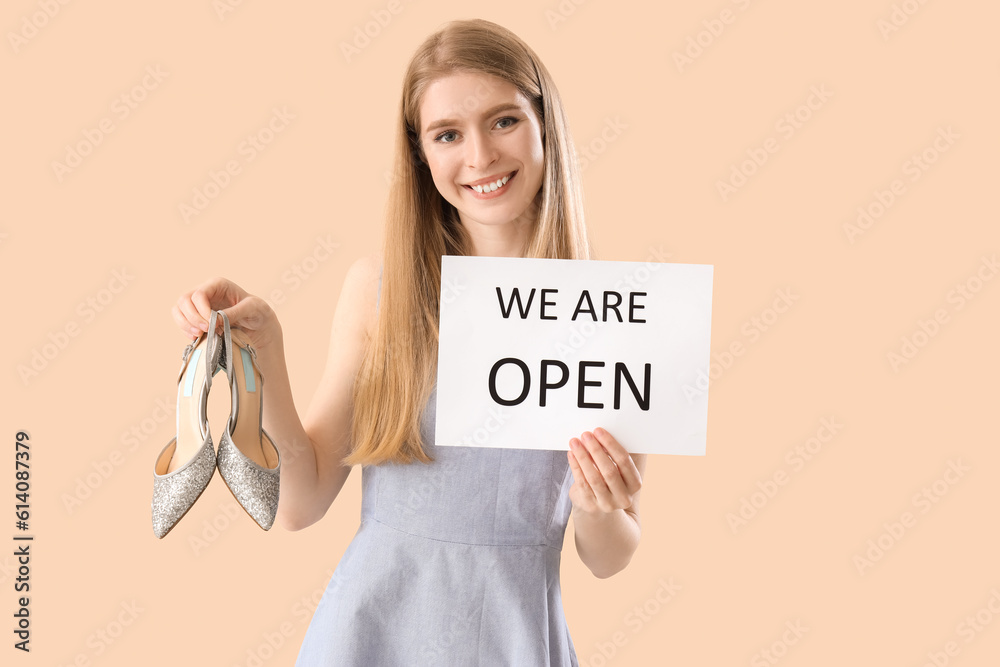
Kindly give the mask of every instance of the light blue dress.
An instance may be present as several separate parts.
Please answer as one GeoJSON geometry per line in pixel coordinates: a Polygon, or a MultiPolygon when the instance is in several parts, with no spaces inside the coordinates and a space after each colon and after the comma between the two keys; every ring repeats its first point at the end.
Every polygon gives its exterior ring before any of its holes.
{"type": "Polygon", "coordinates": [[[561,548],[571,508],[568,493],[573,481],[565,451],[434,446],[436,390],[423,411],[421,429],[424,449],[435,462],[362,466],[361,524],[333,574],[310,622],[295,667],[509,667],[578,667],[578,661],[563,611],[560,583],[561,548]]]}

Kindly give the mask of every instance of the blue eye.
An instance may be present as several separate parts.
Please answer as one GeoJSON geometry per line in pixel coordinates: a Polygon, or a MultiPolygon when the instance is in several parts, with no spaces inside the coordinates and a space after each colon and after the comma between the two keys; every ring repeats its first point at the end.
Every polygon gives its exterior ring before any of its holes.
{"type": "MultiPolygon", "coordinates": [[[[438,143],[453,143],[457,138],[457,133],[454,131],[445,131],[435,137],[434,141],[438,143]],[[444,139],[450,135],[454,136],[450,139],[444,139]]],[[[507,129],[511,127],[519,121],[519,119],[514,117],[502,117],[497,120],[495,124],[499,125],[499,129],[507,129]]]]}

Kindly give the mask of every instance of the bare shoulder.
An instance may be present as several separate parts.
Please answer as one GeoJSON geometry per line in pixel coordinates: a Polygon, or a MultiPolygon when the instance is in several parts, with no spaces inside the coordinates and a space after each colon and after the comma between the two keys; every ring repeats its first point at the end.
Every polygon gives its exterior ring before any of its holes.
{"type": "Polygon", "coordinates": [[[303,426],[315,448],[318,482],[312,499],[308,501],[312,506],[306,514],[313,521],[324,513],[336,497],[351,470],[340,463],[350,450],[353,384],[363,360],[366,336],[370,333],[376,310],[380,261],[376,254],[356,259],[347,270],[334,313],[330,334],[326,367],[303,422],[303,426]]]}
{"type": "Polygon", "coordinates": [[[349,268],[345,277],[340,300],[349,312],[353,315],[352,320],[356,317],[355,324],[369,331],[374,322],[378,297],[380,275],[382,260],[380,252],[374,252],[355,260],[349,268]]]}
{"type": "Polygon", "coordinates": [[[377,282],[382,265],[382,258],[380,252],[373,252],[356,259],[348,271],[353,272],[368,282],[374,281],[377,282]]]}
{"type": "Polygon", "coordinates": [[[327,364],[314,403],[310,407],[308,422],[313,428],[307,428],[315,442],[327,443],[341,442],[335,439],[347,428],[350,387],[362,362],[365,340],[372,333],[375,320],[380,261],[377,253],[356,259],[348,269],[336,304],[329,337],[327,364]],[[338,420],[338,425],[330,422],[338,420]]]}

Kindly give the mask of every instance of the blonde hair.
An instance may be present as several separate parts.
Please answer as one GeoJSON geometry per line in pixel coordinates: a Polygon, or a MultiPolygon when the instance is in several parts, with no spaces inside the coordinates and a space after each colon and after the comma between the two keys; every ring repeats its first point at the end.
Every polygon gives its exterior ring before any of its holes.
{"type": "Polygon", "coordinates": [[[341,461],[345,465],[376,465],[384,462],[411,463],[415,459],[426,463],[433,461],[422,448],[420,429],[422,410],[430,396],[436,376],[441,266],[441,255],[470,255],[471,241],[455,210],[437,191],[419,142],[419,109],[423,94],[431,82],[456,72],[487,73],[512,83],[527,97],[542,123],[544,156],[542,185],[532,204],[538,215],[521,255],[529,258],[590,259],[592,252],[585,225],[577,159],[559,94],[551,77],[533,50],[512,32],[489,21],[478,19],[450,22],[427,39],[416,51],[405,73],[396,139],[393,184],[387,201],[380,302],[376,327],[366,346],[353,389],[352,452],[341,461]]]}

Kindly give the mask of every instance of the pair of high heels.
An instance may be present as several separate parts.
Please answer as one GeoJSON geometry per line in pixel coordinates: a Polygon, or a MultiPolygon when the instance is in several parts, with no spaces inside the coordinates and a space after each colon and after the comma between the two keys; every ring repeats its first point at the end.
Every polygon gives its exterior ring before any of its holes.
{"type": "Polygon", "coordinates": [[[178,378],[177,434],[160,452],[154,464],[154,481],[151,507],[153,530],[157,538],[162,538],[175,526],[202,494],[217,469],[235,498],[251,518],[266,531],[272,527],[277,510],[279,493],[280,457],[277,448],[262,426],[262,391],[263,377],[256,363],[256,352],[240,329],[231,329],[226,313],[213,310],[207,330],[185,348],[178,378]],[[219,443],[218,454],[214,449],[207,417],[207,404],[213,376],[221,369],[225,370],[231,391],[232,409],[219,443]],[[223,322],[223,336],[215,333],[219,315],[223,322]]]}

